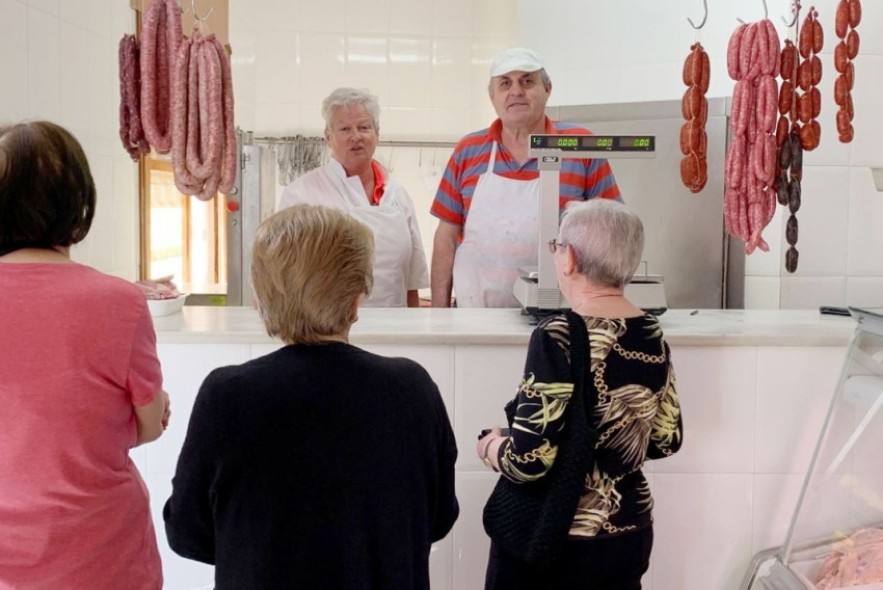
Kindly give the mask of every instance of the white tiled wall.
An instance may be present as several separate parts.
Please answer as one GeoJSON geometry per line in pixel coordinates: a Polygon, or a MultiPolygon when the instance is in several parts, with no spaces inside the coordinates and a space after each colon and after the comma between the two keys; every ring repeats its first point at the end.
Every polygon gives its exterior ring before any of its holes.
{"type": "MultiPolygon", "coordinates": [[[[682,96],[681,65],[691,43],[699,39],[711,56],[712,78],[709,96],[729,96],[733,83],[725,74],[725,48],[738,16],[747,20],[761,18],[761,8],[740,3],[712,3],[706,27],[697,33],[688,26],[686,16],[699,20],[702,4],[689,0],[660,3],[625,0],[613,3],[515,0],[336,0],[315,3],[304,0],[230,0],[237,125],[264,134],[317,134],[323,129],[318,104],[337,85],[366,85],[381,98],[381,138],[454,141],[467,132],[486,126],[494,117],[486,93],[487,65],[499,49],[516,43],[535,47],[544,54],[553,82],[552,105],[671,99],[682,96]]],[[[117,85],[116,44],[123,33],[134,31],[134,17],[125,0],[0,0],[0,121],[47,118],[70,128],[84,144],[99,190],[98,212],[91,234],[73,253],[75,259],[126,278],[136,278],[138,262],[137,172],[117,143],[117,85]]],[[[873,187],[868,166],[883,166],[883,117],[877,108],[883,97],[883,39],[873,33],[883,28],[883,5],[867,2],[859,30],[862,40],[854,92],[856,137],[852,144],[840,145],[834,134],[834,106],[831,100],[834,0],[815,1],[827,33],[823,57],[823,144],[806,157],[803,207],[798,214],[800,266],[793,276],[783,270],[783,229],[787,216],[780,213],[766,232],[772,252],[752,254],[746,264],[746,305],[750,307],[815,307],[822,304],[880,305],[883,301],[883,231],[883,196],[873,187]]],[[[396,176],[409,179],[408,188],[421,215],[424,241],[428,247],[435,226],[427,212],[436,186],[423,166],[404,163],[429,157],[426,152],[399,159],[396,176]]],[[[769,1],[770,16],[782,35],[789,1],[769,1]]],[[[442,166],[447,156],[434,153],[442,166]]]]}
{"type": "Polygon", "coordinates": [[[125,0],[0,0],[0,78],[3,82],[0,94],[0,122],[6,123],[29,119],[48,119],[70,129],[84,146],[98,190],[98,205],[92,229],[85,241],[73,249],[74,259],[130,280],[137,278],[138,260],[138,242],[137,169],[120,146],[118,138],[118,94],[117,43],[124,33],[134,31],[134,14],[125,0]]]}
{"type": "MultiPolygon", "coordinates": [[[[513,43],[517,11],[511,0],[330,0],[319,2],[300,0],[229,0],[233,74],[236,100],[236,123],[240,128],[270,135],[300,134],[317,135],[323,130],[319,103],[335,86],[366,86],[381,99],[381,139],[453,141],[468,132],[487,126],[494,117],[485,89],[489,62],[499,50],[513,43]]],[[[134,31],[134,15],[127,0],[0,0],[0,122],[48,118],[70,129],[84,145],[98,186],[99,202],[95,222],[88,238],[73,250],[74,259],[128,279],[138,278],[137,170],[119,145],[117,45],[122,34],[134,31]]],[[[450,151],[424,149],[402,158],[402,150],[391,155],[397,176],[406,183],[420,215],[424,243],[429,246],[434,228],[428,210],[438,182],[434,175],[446,161],[450,151]]]]}
{"type": "Polygon", "coordinates": [[[505,0],[374,0],[370,1],[336,0],[321,2],[269,0],[230,0],[230,34],[237,66],[235,84],[237,96],[249,96],[250,100],[240,101],[237,116],[240,126],[262,135],[319,135],[324,127],[320,112],[320,101],[338,86],[366,87],[379,97],[381,105],[381,139],[455,140],[473,129],[486,126],[495,117],[485,91],[489,61],[499,50],[513,44],[517,7],[505,0]]]}
{"type": "MultiPolygon", "coordinates": [[[[780,212],[764,233],[771,246],[771,253],[754,253],[746,259],[745,307],[766,308],[813,308],[823,305],[883,305],[883,195],[874,188],[868,166],[883,166],[883,116],[878,107],[883,101],[883,37],[883,3],[863,2],[863,17],[857,30],[861,36],[861,53],[855,62],[856,82],[852,94],[856,110],[854,142],[844,145],[837,140],[833,96],[834,69],[831,57],[837,40],[832,25],[837,0],[813,1],[825,31],[825,45],[821,55],[824,70],[822,82],[821,147],[805,156],[802,208],[797,215],[800,228],[797,248],[800,253],[798,271],[792,275],[784,270],[784,225],[788,217],[780,212]]],[[[733,85],[726,72],[726,47],[739,17],[748,22],[764,18],[761,2],[710,2],[707,24],[697,33],[688,25],[687,16],[698,23],[702,17],[702,3],[695,0],[591,2],[568,0],[520,0],[517,42],[537,49],[545,56],[554,86],[550,104],[569,105],[678,99],[683,96],[682,65],[692,43],[700,41],[711,58],[711,81],[708,97],[731,96],[733,85]]],[[[784,40],[785,28],[780,17],[789,15],[791,0],[769,0],[769,16],[784,40]]]]}
{"type": "MultiPolygon", "coordinates": [[[[455,142],[468,132],[487,127],[495,116],[487,94],[488,67],[495,53],[513,44],[517,11],[511,0],[335,0],[328,2],[268,0],[230,0],[231,28],[237,125],[260,136],[304,135],[321,137],[324,126],[320,111],[321,101],[337,86],[366,87],[378,97],[381,106],[380,140],[455,142]]],[[[438,221],[428,213],[443,170],[451,151],[450,147],[421,148],[379,147],[375,155],[405,187],[414,202],[427,259],[431,258],[432,238],[438,221]]]]}

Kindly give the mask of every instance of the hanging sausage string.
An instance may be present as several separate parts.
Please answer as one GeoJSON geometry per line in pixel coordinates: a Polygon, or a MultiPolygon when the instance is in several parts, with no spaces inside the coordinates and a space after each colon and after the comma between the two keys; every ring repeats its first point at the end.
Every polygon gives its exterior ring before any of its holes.
{"type": "Polygon", "coordinates": [[[179,0],[152,0],[145,11],[139,40],[125,35],[120,43],[120,136],[124,147],[135,161],[151,147],[159,154],[171,154],[175,184],[181,193],[209,201],[219,192],[226,194],[233,190],[237,161],[231,64],[226,49],[217,37],[207,31],[206,22],[215,9],[211,7],[203,16],[197,13],[195,0],[191,0],[190,9],[194,18],[194,26],[189,38],[184,38],[181,26],[182,5],[179,0]]]}
{"type": "MultiPolygon", "coordinates": [[[[683,68],[683,82],[688,87],[682,99],[682,114],[685,120],[680,131],[680,148],[683,155],[680,168],[682,182],[693,193],[700,193],[707,183],[707,134],[705,128],[708,115],[708,103],[705,95],[708,90],[710,81],[710,60],[698,39],[691,47],[683,68]]],[[[702,21],[697,26],[688,16],[687,21],[697,32],[705,25],[708,15],[707,1],[703,0],[704,14],[702,21]]]]}
{"type": "MultiPolygon", "coordinates": [[[[798,90],[800,86],[801,57],[797,46],[790,38],[786,38],[781,54],[781,82],[778,105],[780,115],[777,127],[777,138],[778,150],[777,157],[776,190],[777,200],[780,205],[789,207],[789,215],[786,227],[786,240],[788,247],[785,253],[785,269],[793,274],[797,268],[799,254],[796,248],[798,236],[798,224],[796,214],[801,205],[802,168],[804,145],[801,136],[801,120],[799,111],[798,90]]],[[[794,40],[799,42],[800,32],[798,21],[802,7],[799,0],[795,0],[792,5],[794,17],[788,28],[794,30],[794,40]]],[[[804,62],[803,71],[803,83],[810,91],[808,100],[812,101],[813,94],[811,90],[812,71],[807,81],[806,76],[807,67],[812,68],[811,62],[804,62]]],[[[807,99],[803,99],[804,105],[802,114],[808,120],[814,108],[811,102],[807,114],[807,99]]]]}
{"type": "Polygon", "coordinates": [[[777,139],[775,134],[778,88],[775,81],[780,71],[779,36],[771,21],[764,1],[765,19],[749,24],[741,23],[731,36],[727,50],[727,66],[729,77],[735,81],[730,120],[732,139],[728,148],[725,165],[724,213],[728,233],[744,241],[746,255],[758,248],[766,252],[770,248],[762,236],[763,230],[773,218],[776,206],[775,185],[777,139]]]}

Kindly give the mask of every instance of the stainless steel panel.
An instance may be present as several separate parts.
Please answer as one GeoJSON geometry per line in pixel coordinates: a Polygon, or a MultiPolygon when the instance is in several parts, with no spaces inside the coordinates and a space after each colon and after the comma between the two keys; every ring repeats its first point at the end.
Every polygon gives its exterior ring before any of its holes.
{"type": "Polygon", "coordinates": [[[240,164],[237,168],[235,183],[230,195],[227,195],[228,208],[226,217],[227,243],[227,288],[226,305],[231,306],[242,305],[242,246],[243,242],[241,226],[242,217],[241,208],[231,211],[229,204],[234,203],[241,204],[241,198],[243,194],[242,177],[242,149],[243,145],[241,133],[237,133],[237,154],[240,164]]]}
{"type": "Polygon", "coordinates": [[[255,145],[245,145],[243,149],[245,166],[242,171],[242,182],[243,188],[241,210],[242,260],[241,285],[242,300],[240,305],[251,305],[254,298],[254,291],[250,279],[251,257],[253,242],[257,229],[261,222],[261,157],[262,147],[255,145]]]}
{"type": "Polygon", "coordinates": [[[699,194],[692,193],[681,183],[679,135],[683,121],[680,100],[643,103],[557,107],[549,110],[550,116],[565,121],[579,123],[595,133],[629,135],[656,135],[656,157],[652,159],[613,159],[609,161],[626,203],[640,215],[645,225],[645,256],[649,273],[663,275],[669,308],[708,308],[741,307],[744,276],[741,271],[725,272],[726,268],[744,268],[744,255],[739,248],[729,248],[723,224],[723,166],[726,147],[728,122],[725,99],[709,100],[709,115],[706,127],[708,138],[708,182],[699,194]]]}

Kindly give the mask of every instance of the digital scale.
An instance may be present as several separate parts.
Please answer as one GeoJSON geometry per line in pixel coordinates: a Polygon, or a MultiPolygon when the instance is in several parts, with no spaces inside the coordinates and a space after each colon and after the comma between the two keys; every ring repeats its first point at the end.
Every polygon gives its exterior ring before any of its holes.
{"type": "MultiPolygon", "coordinates": [[[[513,294],[527,314],[539,318],[563,309],[569,309],[570,305],[562,295],[558,287],[553,258],[546,245],[548,241],[557,238],[559,226],[560,172],[563,159],[626,158],[655,158],[655,136],[531,134],[529,138],[529,157],[537,159],[540,177],[538,267],[519,268],[513,290],[513,294]]],[[[667,309],[662,277],[658,275],[647,275],[645,262],[645,271],[643,275],[636,274],[625,288],[625,296],[644,311],[658,315],[667,309]]]]}

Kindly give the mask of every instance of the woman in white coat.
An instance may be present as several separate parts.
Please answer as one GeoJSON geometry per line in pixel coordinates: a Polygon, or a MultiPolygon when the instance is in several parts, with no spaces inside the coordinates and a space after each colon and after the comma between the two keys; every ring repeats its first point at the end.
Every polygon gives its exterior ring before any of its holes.
{"type": "Polygon", "coordinates": [[[375,242],[374,267],[374,288],[363,306],[386,307],[419,306],[418,289],[429,286],[427,264],[412,200],[405,190],[373,157],[379,137],[379,106],[376,98],[365,89],[337,88],[322,102],[322,112],[325,122],[325,139],[333,157],[328,163],[301,176],[283,190],[279,205],[279,210],[299,203],[322,205],[339,209],[372,228],[375,242]]]}

